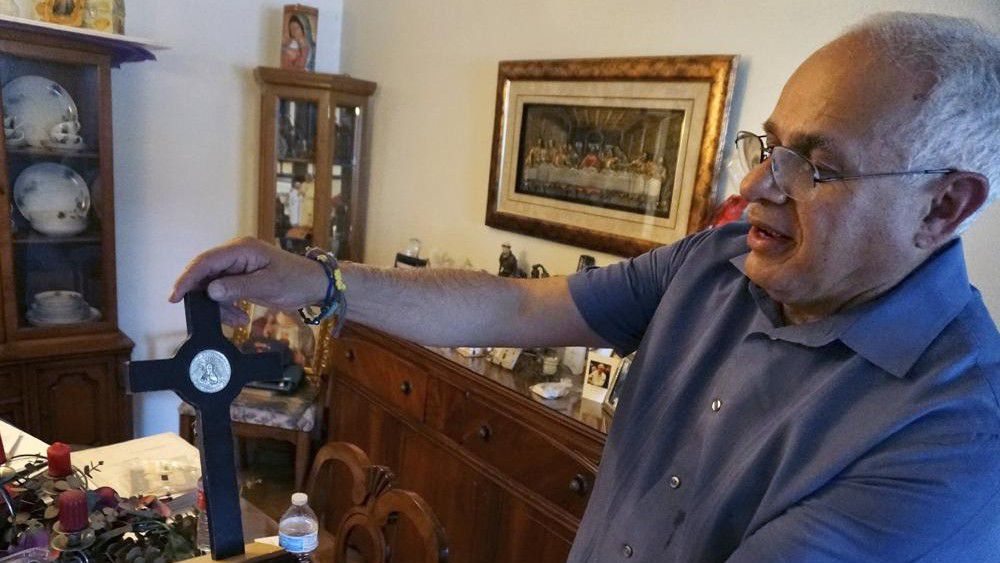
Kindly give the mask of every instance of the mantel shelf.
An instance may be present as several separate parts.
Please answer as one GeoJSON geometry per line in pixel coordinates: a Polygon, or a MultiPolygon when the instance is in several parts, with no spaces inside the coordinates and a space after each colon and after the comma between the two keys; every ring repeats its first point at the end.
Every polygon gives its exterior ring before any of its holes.
{"type": "Polygon", "coordinates": [[[154,42],[148,39],[95,31],[91,29],[79,28],[55,24],[17,17],[0,15],[0,30],[8,30],[35,33],[52,37],[69,39],[88,44],[111,52],[114,67],[124,63],[155,60],[155,56],[151,51],[168,49],[169,47],[154,42]]]}

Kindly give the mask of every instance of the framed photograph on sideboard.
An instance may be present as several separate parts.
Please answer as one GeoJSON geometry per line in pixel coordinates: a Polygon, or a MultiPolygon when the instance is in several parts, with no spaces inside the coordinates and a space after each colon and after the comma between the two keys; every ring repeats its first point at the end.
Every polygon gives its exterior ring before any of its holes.
{"type": "Polygon", "coordinates": [[[706,226],[713,204],[713,185],[718,174],[737,60],[735,55],[520,61],[500,62],[486,222],[488,226],[630,257],[679,239],[706,226]]]}

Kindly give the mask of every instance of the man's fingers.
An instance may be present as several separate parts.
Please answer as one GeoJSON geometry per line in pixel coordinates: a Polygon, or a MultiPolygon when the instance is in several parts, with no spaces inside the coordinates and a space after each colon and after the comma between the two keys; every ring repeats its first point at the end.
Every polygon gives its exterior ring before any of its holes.
{"type": "Polygon", "coordinates": [[[246,243],[235,243],[212,249],[203,253],[194,259],[176,281],[170,298],[170,302],[179,302],[188,291],[204,286],[205,282],[224,274],[236,274],[247,273],[263,266],[250,258],[251,251],[246,243]]]}

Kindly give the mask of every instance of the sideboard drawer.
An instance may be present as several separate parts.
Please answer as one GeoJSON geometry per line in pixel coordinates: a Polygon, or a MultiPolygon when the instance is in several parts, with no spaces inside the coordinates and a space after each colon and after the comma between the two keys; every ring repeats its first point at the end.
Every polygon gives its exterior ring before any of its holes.
{"type": "Polygon", "coordinates": [[[333,369],[367,388],[380,398],[416,420],[423,421],[428,382],[428,375],[425,369],[373,343],[348,336],[332,341],[333,348],[330,360],[333,369]]]}
{"type": "Polygon", "coordinates": [[[497,468],[507,475],[578,517],[582,517],[595,477],[594,468],[586,463],[581,456],[575,456],[536,430],[525,425],[471,396],[452,402],[445,416],[443,432],[474,455],[497,468]]]}

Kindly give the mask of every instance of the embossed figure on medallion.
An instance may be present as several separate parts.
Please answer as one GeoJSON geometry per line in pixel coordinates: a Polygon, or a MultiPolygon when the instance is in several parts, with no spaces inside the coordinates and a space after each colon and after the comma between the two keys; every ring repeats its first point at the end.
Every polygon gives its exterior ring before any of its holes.
{"type": "Polygon", "coordinates": [[[202,350],[192,359],[189,369],[189,373],[192,382],[197,389],[206,393],[215,393],[225,388],[229,382],[231,374],[231,367],[227,359],[222,353],[215,350],[202,350]]]}

